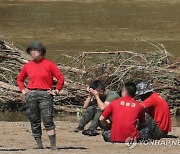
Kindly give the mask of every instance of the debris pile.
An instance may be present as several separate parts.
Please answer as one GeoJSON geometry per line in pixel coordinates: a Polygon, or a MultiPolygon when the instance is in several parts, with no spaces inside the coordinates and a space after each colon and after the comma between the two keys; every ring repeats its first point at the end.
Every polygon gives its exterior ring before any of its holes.
{"type": "MultiPolygon", "coordinates": [[[[133,81],[136,83],[140,81],[147,81],[153,83],[155,91],[161,94],[168,102],[171,109],[174,109],[180,106],[180,59],[176,59],[171,56],[166,50],[162,44],[154,45],[157,49],[154,51],[150,51],[146,53],[137,53],[130,51],[118,51],[96,52],[84,52],[77,57],[66,56],[70,59],[68,64],[57,64],[65,76],[66,79],[64,88],[61,92],[61,95],[54,97],[55,108],[57,111],[74,112],[78,108],[82,106],[83,101],[87,95],[86,90],[87,85],[92,81],[96,79],[100,80],[109,88],[119,92],[123,83],[127,81],[133,81]]],[[[0,41],[0,110],[22,110],[24,102],[23,97],[17,86],[16,81],[16,77],[23,65],[32,59],[24,52],[20,50],[12,45],[4,41],[0,41]]],[[[56,83],[55,79],[53,83],[56,83]]]]}

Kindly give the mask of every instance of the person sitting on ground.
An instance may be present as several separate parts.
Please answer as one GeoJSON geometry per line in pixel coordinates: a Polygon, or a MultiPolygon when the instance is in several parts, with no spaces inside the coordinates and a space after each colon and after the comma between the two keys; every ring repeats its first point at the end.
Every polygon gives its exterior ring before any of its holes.
{"type": "Polygon", "coordinates": [[[75,132],[82,131],[83,134],[85,135],[94,136],[98,134],[97,131],[98,124],[100,124],[99,119],[100,116],[102,112],[111,101],[120,97],[119,96],[115,91],[108,90],[110,89],[105,89],[105,87],[100,80],[96,80],[92,82],[87,89],[89,95],[85,101],[83,107],[83,109],[86,109],[79,122],[79,126],[75,129],[75,132]],[[92,121],[88,129],[84,131],[84,127],[91,121],[92,119],[92,121]]]}
{"type": "Polygon", "coordinates": [[[112,123],[111,130],[105,130],[101,133],[103,137],[106,142],[125,142],[128,138],[132,138],[137,140],[141,139],[141,133],[138,131],[137,126],[138,119],[141,124],[145,123],[145,111],[142,105],[138,102],[133,99],[135,95],[136,91],[136,85],[132,82],[128,82],[124,84],[124,85],[121,92],[122,97],[115,100],[110,103],[103,112],[101,116],[100,115],[100,120],[103,125],[108,125],[107,121],[105,120],[108,119],[111,115],[112,119],[112,123]]]}
{"type": "Polygon", "coordinates": [[[141,103],[147,111],[146,118],[146,124],[142,127],[143,129],[141,130],[145,130],[147,131],[143,131],[148,133],[148,138],[153,139],[159,139],[163,137],[166,137],[169,131],[170,133],[172,125],[171,118],[171,116],[168,104],[160,95],[155,92],[153,92],[153,88],[152,85],[146,82],[141,81],[136,85],[137,89],[137,91],[136,93],[140,98],[143,102],[141,103]]]}

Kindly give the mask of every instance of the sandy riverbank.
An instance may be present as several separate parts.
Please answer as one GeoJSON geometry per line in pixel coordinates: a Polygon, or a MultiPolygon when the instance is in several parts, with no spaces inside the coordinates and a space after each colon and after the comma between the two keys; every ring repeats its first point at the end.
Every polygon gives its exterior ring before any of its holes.
{"type": "MultiPolygon", "coordinates": [[[[58,151],[52,151],[48,148],[49,144],[48,139],[44,130],[43,135],[43,141],[45,149],[40,150],[32,149],[36,146],[32,137],[31,138],[31,133],[30,126],[28,122],[0,122],[0,137],[1,135],[0,144],[0,153],[14,153],[31,154],[40,153],[38,154],[61,153],[65,154],[68,153],[78,154],[81,153],[86,153],[90,154],[95,153],[104,153],[102,154],[109,153],[107,154],[114,153],[112,154],[121,153],[165,153],[163,152],[170,153],[179,153],[180,149],[180,138],[171,138],[161,139],[160,145],[156,145],[138,144],[133,149],[129,149],[125,144],[113,144],[104,142],[101,135],[96,136],[92,137],[85,136],[80,133],[74,133],[73,130],[77,125],[77,123],[73,123],[68,121],[56,121],[57,139],[58,151]],[[174,145],[177,143],[179,145],[174,145]]],[[[180,127],[173,127],[173,131],[169,134],[175,136],[180,136],[180,127]]]]}

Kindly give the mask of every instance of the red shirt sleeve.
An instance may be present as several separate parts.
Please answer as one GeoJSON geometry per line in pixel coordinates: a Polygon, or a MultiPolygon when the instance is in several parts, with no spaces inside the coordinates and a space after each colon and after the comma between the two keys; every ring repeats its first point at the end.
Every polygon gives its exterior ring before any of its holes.
{"type": "Polygon", "coordinates": [[[110,103],[105,109],[102,114],[102,116],[106,119],[110,117],[112,113],[112,103],[110,103]]]}
{"type": "Polygon", "coordinates": [[[18,86],[21,91],[25,88],[24,81],[27,77],[28,76],[26,70],[26,64],[21,70],[19,74],[18,73],[17,82],[18,86]]]}
{"type": "Polygon", "coordinates": [[[52,68],[52,72],[53,76],[57,79],[56,89],[61,90],[63,88],[64,82],[64,76],[55,63],[54,65],[53,63],[52,68]]]}
{"type": "Polygon", "coordinates": [[[148,98],[144,101],[141,103],[145,108],[146,109],[148,109],[154,106],[155,106],[155,101],[151,98],[153,97],[150,97],[148,98]]]}

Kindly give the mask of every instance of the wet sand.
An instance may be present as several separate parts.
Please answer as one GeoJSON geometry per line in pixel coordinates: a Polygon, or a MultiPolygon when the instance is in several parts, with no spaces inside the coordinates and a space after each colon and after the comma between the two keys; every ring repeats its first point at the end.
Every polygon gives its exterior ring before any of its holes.
{"type": "MultiPolygon", "coordinates": [[[[44,129],[43,134],[43,142],[45,149],[34,149],[35,143],[31,135],[31,131],[29,122],[0,122],[0,134],[1,138],[0,141],[0,153],[14,153],[31,154],[40,153],[38,154],[61,153],[65,154],[68,153],[78,154],[85,153],[91,154],[94,153],[100,154],[101,153],[105,154],[106,153],[110,154],[123,153],[165,153],[163,152],[170,153],[179,153],[180,149],[180,139],[171,137],[172,138],[165,138],[161,139],[160,145],[154,145],[140,144],[138,143],[135,147],[131,149],[123,143],[118,143],[114,144],[110,143],[105,143],[101,135],[93,137],[85,136],[80,132],[77,133],[73,132],[74,129],[78,124],[73,122],[67,121],[56,121],[57,143],[58,149],[57,151],[53,151],[49,149],[49,142],[44,129]]],[[[180,136],[180,127],[173,127],[173,131],[169,134],[176,137],[180,136]]]]}

